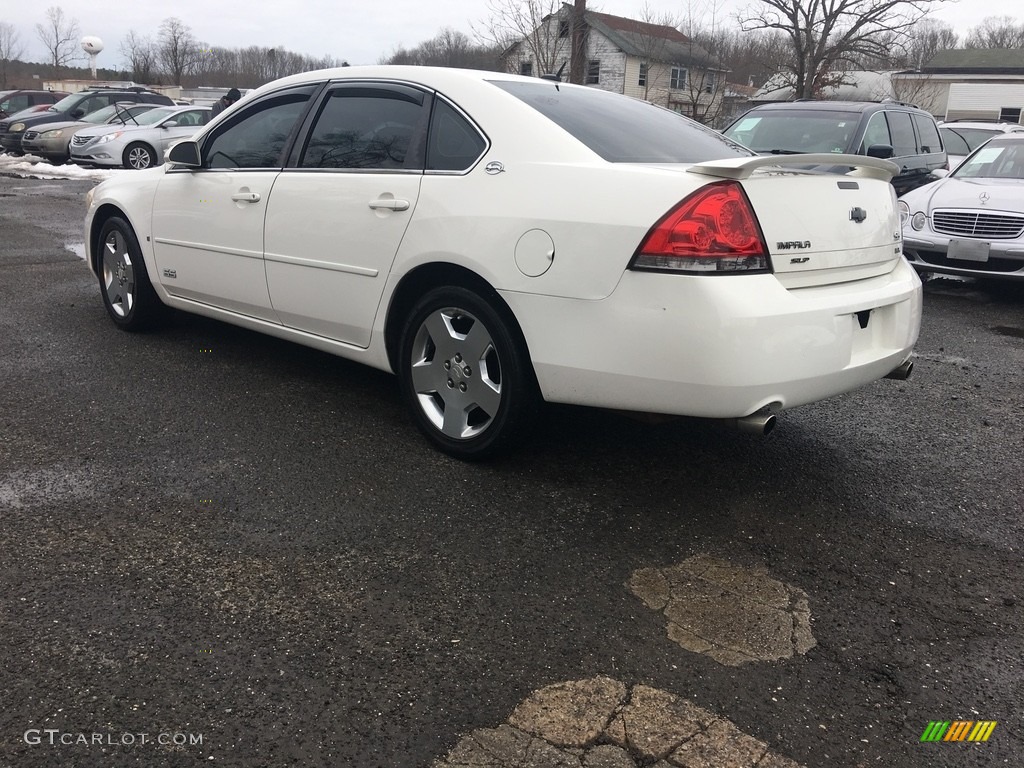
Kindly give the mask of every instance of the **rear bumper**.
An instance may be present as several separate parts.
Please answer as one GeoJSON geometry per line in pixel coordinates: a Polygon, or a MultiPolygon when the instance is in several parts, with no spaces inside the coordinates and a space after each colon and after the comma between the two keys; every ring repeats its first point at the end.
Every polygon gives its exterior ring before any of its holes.
{"type": "Polygon", "coordinates": [[[526,294],[503,294],[523,326],[543,395],[549,401],[648,412],[716,418],[744,417],[765,407],[786,408],[827,398],[882,378],[910,356],[918,335],[922,309],[920,279],[903,258],[891,273],[857,282],[792,290],[785,289],[773,275],[688,276],[626,272],[614,293],[602,301],[583,301],[526,294]]]}

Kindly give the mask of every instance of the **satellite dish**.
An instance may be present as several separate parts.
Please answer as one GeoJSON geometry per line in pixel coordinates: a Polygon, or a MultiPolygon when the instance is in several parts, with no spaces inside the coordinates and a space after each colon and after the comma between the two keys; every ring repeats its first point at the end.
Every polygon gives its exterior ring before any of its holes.
{"type": "Polygon", "coordinates": [[[90,57],[90,66],[92,78],[96,80],[96,56],[104,49],[104,45],[101,39],[95,36],[86,36],[81,39],[80,44],[82,48],[90,57]]]}

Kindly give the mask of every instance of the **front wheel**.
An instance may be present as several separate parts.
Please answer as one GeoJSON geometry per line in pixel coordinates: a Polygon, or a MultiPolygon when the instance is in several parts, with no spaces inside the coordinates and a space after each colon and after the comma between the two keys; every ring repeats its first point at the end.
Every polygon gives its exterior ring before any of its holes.
{"type": "Polygon", "coordinates": [[[108,314],[115,324],[127,331],[145,330],[160,320],[167,310],[157,295],[150,282],[137,238],[130,224],[120,217],[112,217],[104,223],[100,234],[101,252],[98,272],[102,297],[108,314]]]}
{"type": "Polygon", "coordinates": [[[140,142],[136,142],[128,146],[123,153],[123,166],[128,169],[144,169],[152,167],[155,163],[155,154],[153,149],[147,145],[140,142]]]}
{"type": "Polygon", "coordinates": [[[516,326],[497,305],[497,295],[490,302],[473,291],[459,287],[443,287],[428,291],[411,310],[401,336],[399,373],[403,395],[419,428],[435,446],[454,457],[465,460],[478,460],[494,456],[525,437],[540,402],[531,363],[516,326]]]}

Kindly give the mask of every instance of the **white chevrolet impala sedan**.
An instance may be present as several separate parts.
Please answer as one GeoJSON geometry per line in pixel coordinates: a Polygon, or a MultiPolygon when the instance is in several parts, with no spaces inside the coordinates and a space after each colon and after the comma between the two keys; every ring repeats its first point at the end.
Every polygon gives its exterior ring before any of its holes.
{"type": "Polygon", "coordinates": [[[261,87],[169,152],[165,166],[108,180],[90,192],[85,226],[88,259],[111,319],[125,331],[149,328],[171,308],[201,314],[321,349],[396,374],[415,423],[434,445],[457,458],[478,459],[493,455],[527,434],[541,400],[640,412],[735,420],[741,426],[767,430],[780,410],[842,393],[887,376],[906,377],[921,318],[921,284],[904,256],[889,161],[859,156],[759,156],[672,111],[597,89],[492,72],[377,66],[303,73],[261,87]],[[847,175],[813,173],[797,167],[823,161],[852,167],[847,175]]]}

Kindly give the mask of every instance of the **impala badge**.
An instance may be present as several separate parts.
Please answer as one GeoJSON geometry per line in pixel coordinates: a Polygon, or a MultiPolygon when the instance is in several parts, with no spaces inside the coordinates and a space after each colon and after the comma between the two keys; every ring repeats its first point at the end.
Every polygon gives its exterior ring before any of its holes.
{"type": "Polygon", "coordinates": [[[811,247],[810,241],[779,241],[777,244],[777,249],[780,250],[803,249],[807,249],[811,247]]]}
{"type": "Polygon", "coordinates": [[[853,207],[850,212],[850,220],[851,220],[857,223],[861,223],[866,220],[867,214],[862,208],[858,207],[853,207]]]}

